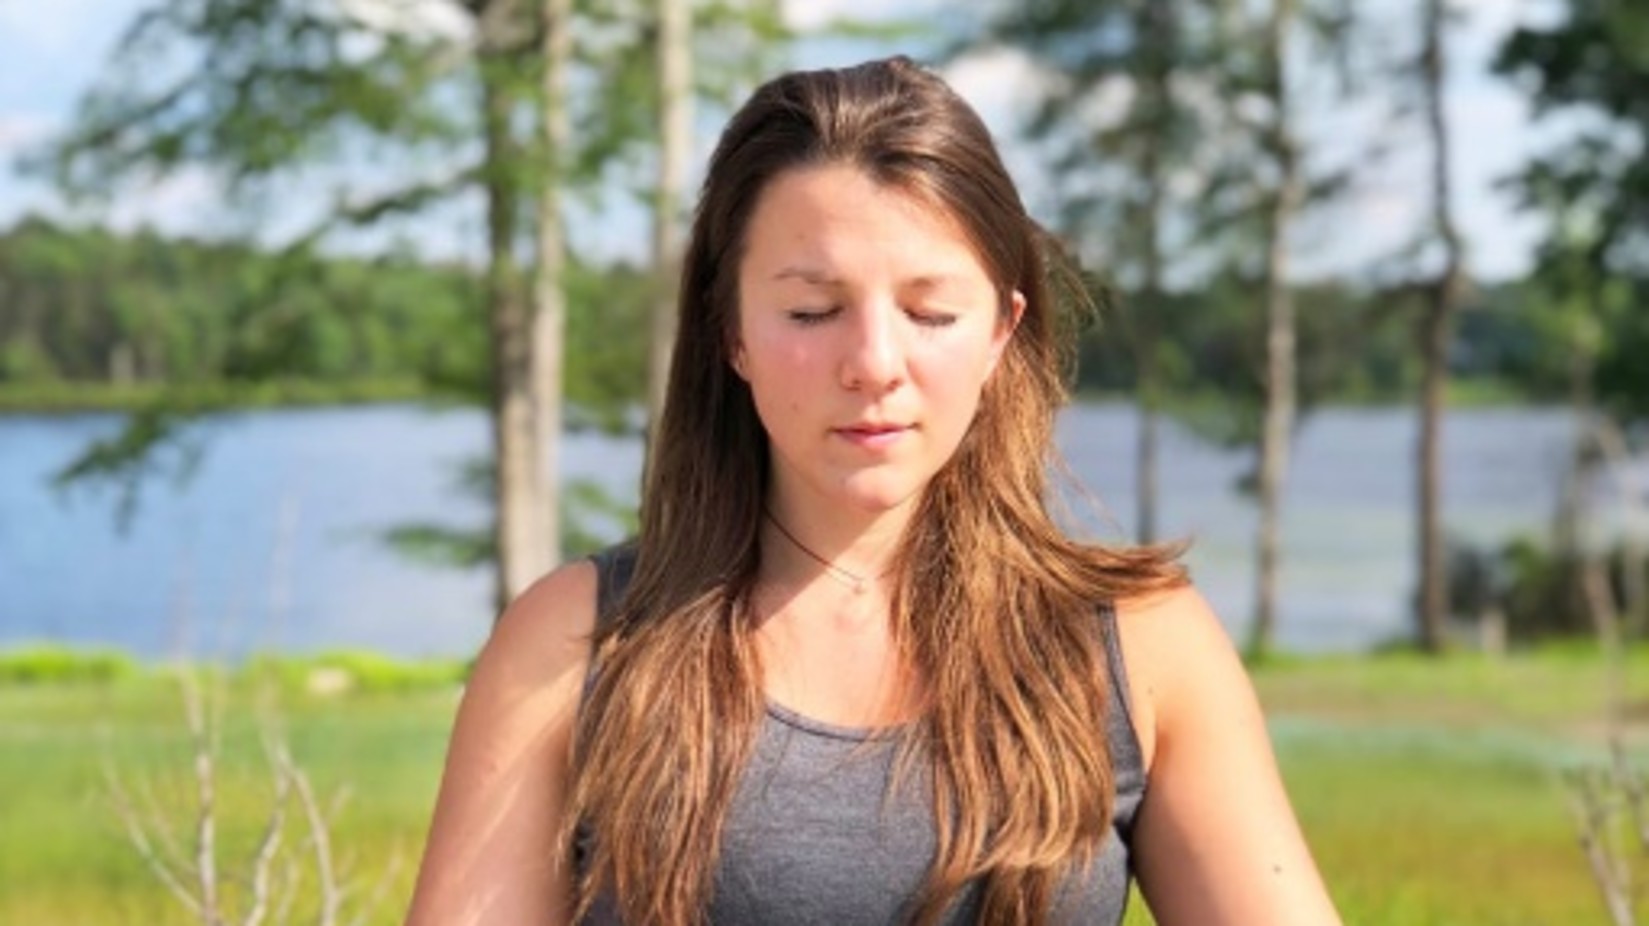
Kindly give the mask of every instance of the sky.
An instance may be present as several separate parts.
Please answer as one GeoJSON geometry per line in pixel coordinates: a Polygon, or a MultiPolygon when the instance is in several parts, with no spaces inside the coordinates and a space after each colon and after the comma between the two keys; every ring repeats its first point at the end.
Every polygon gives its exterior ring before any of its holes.
{"type": "MultiPolygon", "coordinates": [[[[1488,73],[1488,63],[1500,38],[1530,12],[1531,0],[1452,0],[1462,17],[1450,44],[1453,66],[1445,101],[1455,130],[1456,209],[1468,245],[1470,266],[1481,279],[1515,277],[1526,268],[1539,224],[1515,211],[1509,195],[1495,186],[1551,133],[1533,128],[1525,103],[1504,81],[1488,73]]],[[[0,229],[32,211],[64,216],[66,207],[45,180],[19,175],[15,159],[69,123],[77,101],[94,80],[122,29],[149,0],[0,0],[0,229]]],[[[1414,237],[1429,208],[1425,137],[1415,131],[1395,133],[1394,154],[1359,174],[1353,195],[1330,213],[1301,224],[1296,236],[1303,249],[1300,274],[1310,276],[1365,270],[1414,237]]],[[[1017,101],[1037,78],[1035,64],[1019,55],[1002,53],[964,59],[945,68],[951,83],[978,109],[1000,139],[1009,166],[1027,189],[1037,187],[1035,156],[1016,138],[1017,101]]],[[[209,173],[191,170],[129,191],[89,216],[120,229],[146,223],[173,232],[197,231],[222,203],[221,190],[209,173]]],[[[1369,106],[1332,107],[1301,116],[1307,139],[1352,160],[1380,134],[1393,132],[1369,106]]],[[[798,26],[818,25],[838,16],[874,20],[939,16],[943,0],[785,0],[788,19],[798,26]]],[[[588,224],[592,251],[617,255],[639,251],[647,239],[639,210],[618,208],[588,224]]],[[[480,233],[474,222],[438,220],[420,236],[432,251],[472,248],[480,233]]],[[[879,51],[861,44],[833,42],[801,50],[799,61],[811,67],[847,63],[879,51]]],[[[1402,35],[1417,0],[1360,0],[1358,12],[1402,35]]],[[[700,162],[713,142],[713,128],[699,132],[700,162]]],[[[387,0],[339,0],[359,7],[387,0]]]]}

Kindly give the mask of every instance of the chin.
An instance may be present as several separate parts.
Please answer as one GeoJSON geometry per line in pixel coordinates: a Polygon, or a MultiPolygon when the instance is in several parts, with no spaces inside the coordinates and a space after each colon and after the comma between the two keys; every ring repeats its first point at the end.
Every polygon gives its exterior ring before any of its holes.
{"type": "Polygon", "coordinates": [[[882,514],[913,502],[921,493],[929,480],[925,478],[905,478],[899,479],[877,478],[873,479],[850,479],[841,488],[840,495],[844,503],[867,514],[882,514]]]}

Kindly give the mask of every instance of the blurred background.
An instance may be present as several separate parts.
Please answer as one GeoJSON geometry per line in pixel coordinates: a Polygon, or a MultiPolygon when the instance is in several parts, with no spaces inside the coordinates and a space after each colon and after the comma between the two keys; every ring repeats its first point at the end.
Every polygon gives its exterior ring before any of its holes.
{"type": "Polygon", "coordinates": [[[1301,818],[1348,923],[1628,923],[1643,915],[1649,816],[1642,775],[1649,668],[1649,311],[1649,7],[1624,0],[423,0],[0,0],[0,845],[0,922],[254,922],[282,906],[300,920],[394,922],[404,910],[458,690],[500,604],[549,568],[633,531],[647,433],[665,368],[678,255],[706,158],[732,108],[773,73],[905,53],[939,70],[990,125],[1028,205],[1083,268],[1097,314],[1073,319],[1073,402],[1058,422],[1072,529],[1108,542],[1190,538],[1190,569],[1249,660],[1301,818]]]}

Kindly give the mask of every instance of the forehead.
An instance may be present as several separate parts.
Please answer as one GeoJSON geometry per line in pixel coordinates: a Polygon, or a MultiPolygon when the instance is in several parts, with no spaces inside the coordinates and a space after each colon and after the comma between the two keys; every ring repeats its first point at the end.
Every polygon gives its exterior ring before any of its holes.
{"type": "Polygon", "coordinates": [[[778,279],[794,279],[807,282],[867,283],[884,280],[899,283],[917,280],[990,287],[990,277],[961,221],[927,197],[878,181],[853,166],[833,165],[788,170],[772,179],[760,194],[746,230],[746,243],[739,270],[742,285],[778,279]]]}

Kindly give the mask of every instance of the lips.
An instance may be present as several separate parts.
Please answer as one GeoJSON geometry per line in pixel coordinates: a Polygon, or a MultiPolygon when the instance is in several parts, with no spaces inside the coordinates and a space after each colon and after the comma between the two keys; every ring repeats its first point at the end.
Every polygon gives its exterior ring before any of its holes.
{"type": "Polygon", "coordinates": [[[884,423],[862,423],[836,429],[832,432],[852,444],[869,449],[883,449],[896,443],[912,430],[914,426],[884,423]]]}

